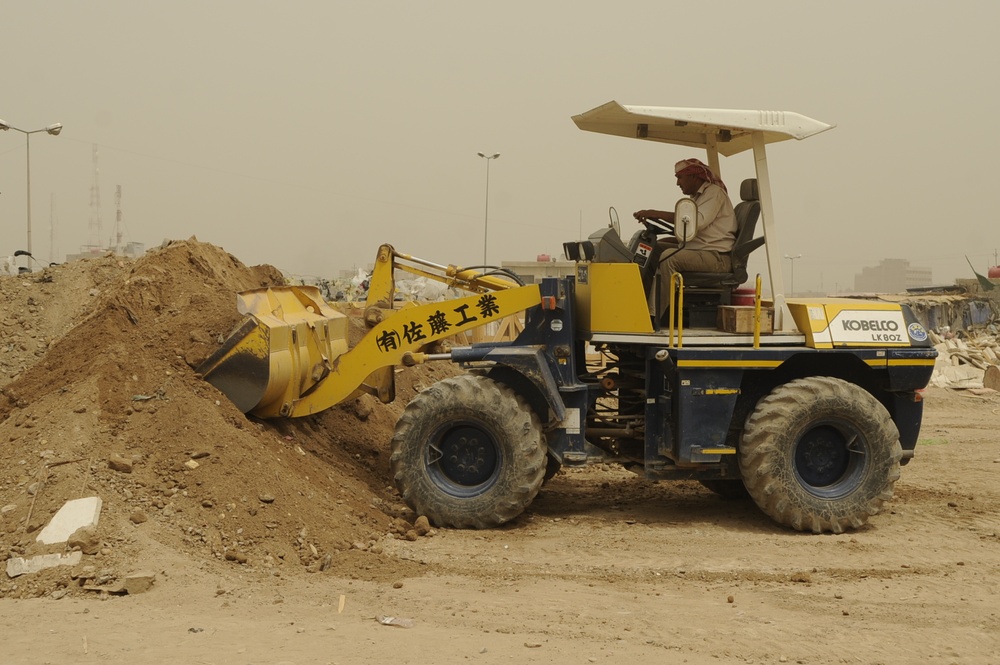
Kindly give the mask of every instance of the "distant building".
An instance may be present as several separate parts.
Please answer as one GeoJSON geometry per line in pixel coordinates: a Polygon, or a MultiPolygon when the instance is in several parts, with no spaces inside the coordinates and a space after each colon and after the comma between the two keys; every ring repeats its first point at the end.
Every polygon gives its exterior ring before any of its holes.
{"type": "Polygon", "coordinates": [[[854,291],[861,292],[896,293],[903,292],[910,288],[932,286],[932,272],[930,268],[910,266],[909,261],[904,259],[882,259],[877,267],[864,267],[861,273],[855,276],[854,285],[854,291]]]}

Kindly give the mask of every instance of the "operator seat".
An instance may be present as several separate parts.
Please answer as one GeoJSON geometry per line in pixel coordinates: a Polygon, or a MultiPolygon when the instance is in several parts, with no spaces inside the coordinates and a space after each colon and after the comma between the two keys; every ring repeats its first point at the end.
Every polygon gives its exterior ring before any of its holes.
{"type": "Polygon", "coordinates": [[[756,179],[745,179],[740,186],[741,202],[734,207],[737,229],[733,248],[730,253],[732,270],[728,273],[682,271],[684,290],[684,326],[714,329],[717,321],[718,307],[732,304],[732,291],[748,280],[747,267],[749,255],[764,243],[764,237],[753,238],[760,213],[760,204],[756,179]]]}
{"type": "Polygon", "coordinates": [[[727,295],[748,280],[747,267],[749,255],[764,243],[764,237],[753,238],[760,212],[759,196],[756,178],[743,180],[740,189],[741,202],[735,206],[734,210],[737,228],[734,246],[730,253],[733,271],[727,273],[695,272],[683,272],[684,287],[693,289],[725,292],[726,296],[720,299],[719,304],[730,304],[731,298],[727,295]]]}

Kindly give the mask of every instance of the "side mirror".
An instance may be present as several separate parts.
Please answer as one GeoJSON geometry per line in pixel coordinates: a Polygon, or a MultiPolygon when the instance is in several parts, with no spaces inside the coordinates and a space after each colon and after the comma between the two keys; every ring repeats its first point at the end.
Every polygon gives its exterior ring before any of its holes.
{"type": "Polygon", "coordinates": [[[674,222],[674,235],[680,243],[685,243],[694,238],[697,232],[697,227],[698,213],[697,206],[694,200],[690,198],[680,198],[675,205],[674,222]]]}

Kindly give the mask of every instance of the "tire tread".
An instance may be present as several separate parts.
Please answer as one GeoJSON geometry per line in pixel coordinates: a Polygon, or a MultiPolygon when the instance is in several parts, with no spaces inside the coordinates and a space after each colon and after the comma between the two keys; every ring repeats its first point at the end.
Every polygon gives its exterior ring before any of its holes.
{"type": "Polygon", "coordinates": [[[834,377],[810,377],[791,381],[776,388],[759,402],[746,421],[739,452],[740,467],[747,490],[761,509],[778,523],[802,531],[842,533],[846,529],[863,527],[893,496],[895,483],[899,478],[902,452],[896,427],[883,405],[860,387],[834,377]],[[862,421],[870,439],[868,453],[874,457],[866,468],[864,481],[847,496],[834,501],[814,496],[801,487],[794,477],[789,447],[793,445],[789,438],[796,424],[808,420],[810,408],[848,415],[862,421]]]}

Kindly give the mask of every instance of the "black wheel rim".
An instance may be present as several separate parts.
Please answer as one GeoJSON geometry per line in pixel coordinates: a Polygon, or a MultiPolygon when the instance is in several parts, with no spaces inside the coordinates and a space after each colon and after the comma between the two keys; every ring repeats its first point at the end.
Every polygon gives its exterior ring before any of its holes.
{"type": "Polygon", "coordinates": [[[837,420],[828,420],[812,424],[797,440],[794,452],[794,462],[796,477],[806,490],[819,497],[833,499],[846,496],[856,489],[863,479],[867,464],[868,450],[867,441],[859,430],[850,423],[837,420]]]}
{"type": "Polygon", "coordinates": [[[501,466],[500,448],[495,438],[479,424],[470,420],[457,423],[451,423],[437,431],[431,439],[427,451],[427,470],[432,481],[438,488],[452,496],[466,498],[476,496],[488,490],[496,482],[501,466]]]}

